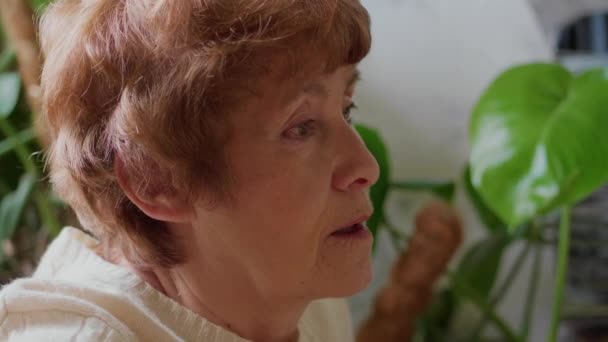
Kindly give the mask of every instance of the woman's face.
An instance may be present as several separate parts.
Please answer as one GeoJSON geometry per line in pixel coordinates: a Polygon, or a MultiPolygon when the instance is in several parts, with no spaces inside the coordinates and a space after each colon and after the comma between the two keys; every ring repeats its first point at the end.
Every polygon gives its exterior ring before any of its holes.
{"type": "MultiPolygon", "coordinates": [[[[215,257],[225,259],[227,267],[235,266],[262,292],[275,295],[311,299],[315,298],[348,296],[366,287],[371,277],[371,256],[372,236],[366,229],[347,229],[355,224],[366,220],[373,211],[368,196],[369,188],[376,182],[379,172],[377,164],[350,123],[350,111],[357,73],[354,66],[342,66],[332,73],[285,85],[268,84],[265,93],[252,101],[244,111],[233,117],[230,143],[226,147],[231,176],[235,179],[232,203],[218,203],[212,209],[201,205],[197,210],[197,239],[207,241],[204,248],[213,248],[215,257]]],[[[208,253],[201,250],[203,258],[208,253]]]]}

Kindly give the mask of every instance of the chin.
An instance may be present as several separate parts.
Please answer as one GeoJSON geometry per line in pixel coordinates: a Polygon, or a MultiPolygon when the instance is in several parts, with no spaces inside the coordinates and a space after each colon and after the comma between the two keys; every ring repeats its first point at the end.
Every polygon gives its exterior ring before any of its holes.
{"type": "Polygon", "coordinates": [[[330,297],[334,298],[349,297],[355,295],[368,287],[372,278],[371,259],[364,263],[364,264],[349,272],[341,272],[337,278],[334,274],[329,285],[329,293],[328,293],[322,297],[330,297]]]}
{"type": "Polygon", "coordinates": [[[372,276],[371,262],[370,262],[363,273],[357,279],[352,282],[352,286],[349,286],[346,296],[352,296],[364,290],[368,287],[371,282],[372,276]]]}

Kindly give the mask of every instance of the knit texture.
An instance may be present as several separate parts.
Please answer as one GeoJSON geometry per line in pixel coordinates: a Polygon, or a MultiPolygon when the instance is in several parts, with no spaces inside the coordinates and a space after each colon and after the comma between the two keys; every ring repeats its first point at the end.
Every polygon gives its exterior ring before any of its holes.
{"type": "MultiPolygon", "coordinates": [[[[66,227],[49,247],[32,277],[15,280],[0,291],[0,340],[7,341],[188,341],[239,342],[248,341],[194,313],[156,290],[129,270],[105,261],[92,251],[97,241],[77,229],[66,227]]],[[[353,341],[352,323],[346,302],[341,299],[324,299],[310,303],[298,324],[299,336],[298,342],[353,341]]]]}

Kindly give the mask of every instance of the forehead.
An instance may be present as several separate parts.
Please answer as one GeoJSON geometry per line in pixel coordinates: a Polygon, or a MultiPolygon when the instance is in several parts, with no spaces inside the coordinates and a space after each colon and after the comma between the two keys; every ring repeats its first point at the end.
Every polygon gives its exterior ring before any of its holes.
{"type": "Polygon", "coordinates": [[[238,126],[245,125],[251,128],[271,125],[275,122],[281,122],[289,113],[294,112],[305,97],[312,97],[323,100],[331,96],[342,96],[352,88],[358,79],[359,73],[355,65],[344,65],[331,72],[318,72],[314,74],[302,74],[289,78],[278,79],[274,77],[268,77],[258,80],[256,89],[252,92],[252,96],[243,102],[240,110],[236,111],[232,121],[238,126]]]}
{"type": "Polygon", "coordinates": [[[272,72],[261,75],[253,82],[235,91],[241,92],[241,95],[236,97],[238,107],[241,107],[241,111],[256,105],[262,104],[273,107],[275,106],[280,107],[284,106],[304,95],[323,97],[327,97],[330,93],[341,92],[353,87],[359,79],[360,73],[357,68],[357,65],[351,64],[349,65],[343,65],[331,71],[313,71],[309,69],[308,72],[301,72],[287,76],[276,72],[272,72]],[[240,97],[240,105],[238,100],[240,97]]]}
{"type": "Polygon", "coordinates": [[[353,86],[359,78],[359,72],[356,68],[356,65],[344,65],[333,71],[313,74],[303,75],[283,82],[273,83],[268,85],[269,90],[276,101],[278,106],[284,106],[302,96],[311,96],[325,98],[336,92],[343,92],[345,88],[353,86]]]}

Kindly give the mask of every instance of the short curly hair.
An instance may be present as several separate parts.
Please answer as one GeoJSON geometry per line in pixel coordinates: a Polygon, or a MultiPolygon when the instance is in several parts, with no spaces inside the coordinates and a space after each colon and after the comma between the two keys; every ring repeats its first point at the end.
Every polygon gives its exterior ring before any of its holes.
{"type": "Polygon", "coordinates": [[[182,262],[184,257],[165,224],[148,217],[129,200],[119,185],[115,173],[115,162],[118,157],[129,173],[142,182],[136,188],[147,195],[170,191],[194,198],[202,187],[220,196],[229,192],[230,176],[223,147],[229,136],[225,118],[256,93],[257,81],[273,73],[287,79],[302,73],[309,67],[330,71],[342,65],[355,64],[367,55],[371,43],[369,14],[356,0],[59,0],[49,5],[40,22],[40,39],[45,59],[42,76],[43,106],[41,120],[48,125],[50,140],[47,157],[52,182],[57,193],[71,205],[85,229],[97,237],[107,251],[119,252],[138,267],[162,266],[170,267],[182,262]]]}

